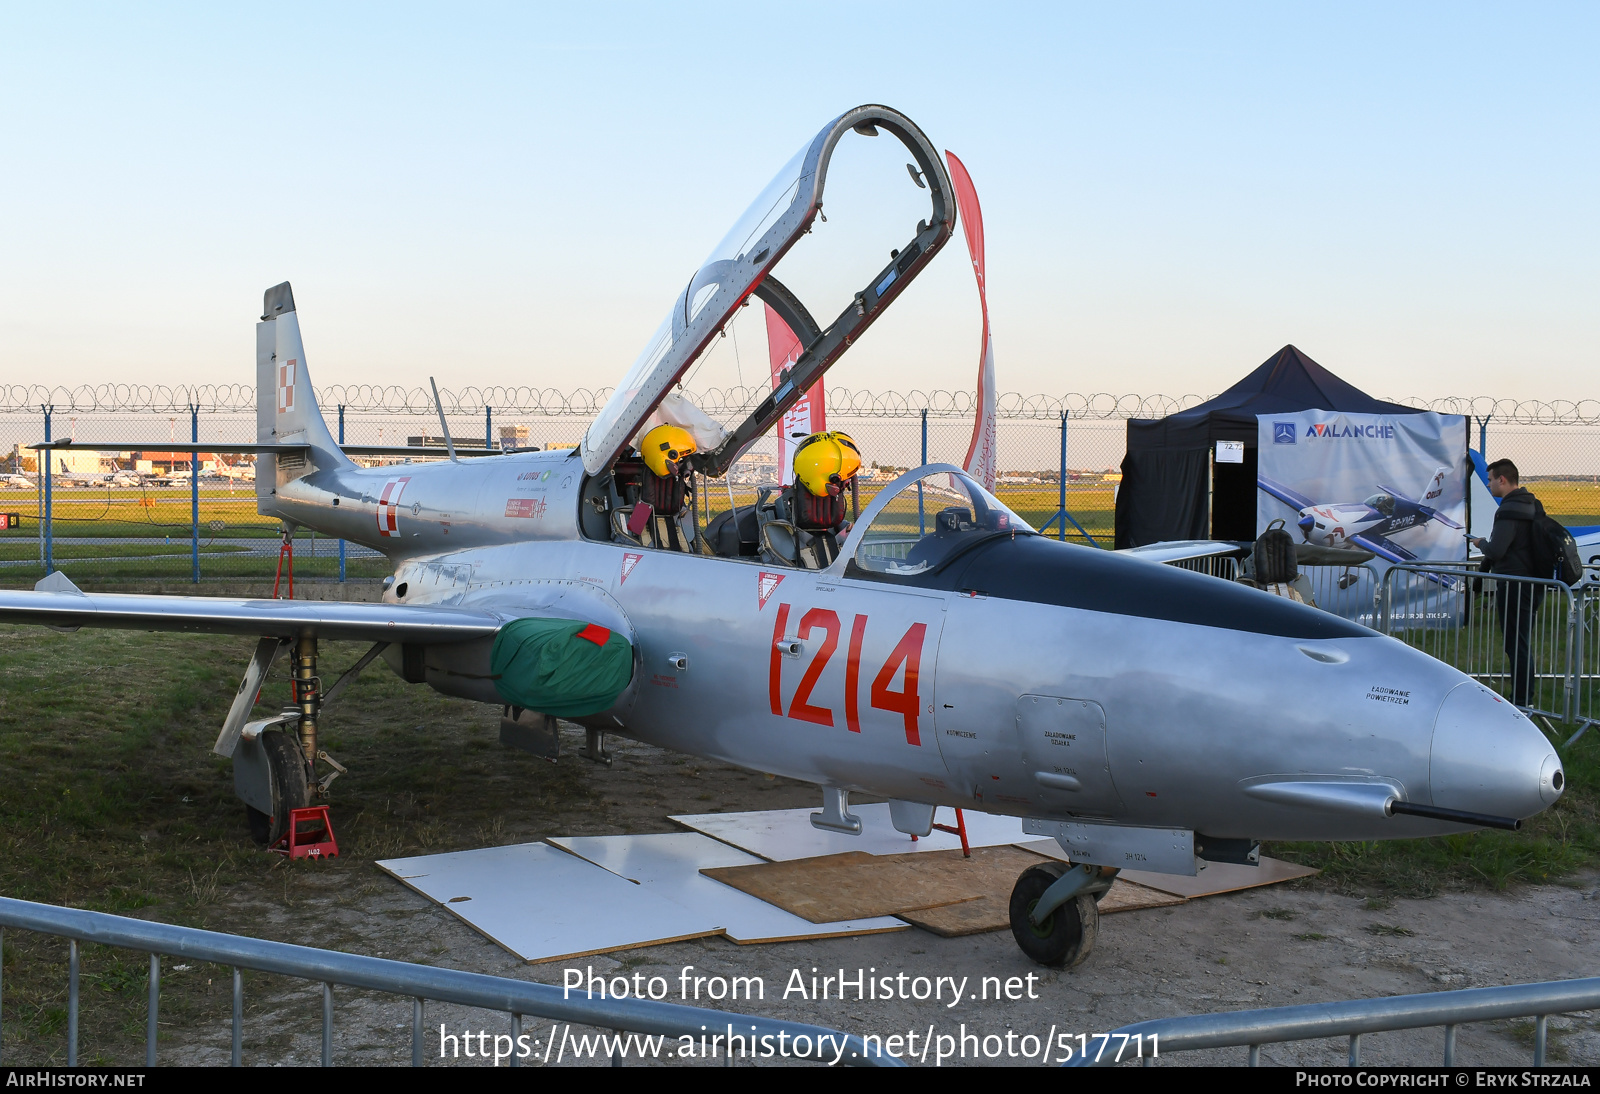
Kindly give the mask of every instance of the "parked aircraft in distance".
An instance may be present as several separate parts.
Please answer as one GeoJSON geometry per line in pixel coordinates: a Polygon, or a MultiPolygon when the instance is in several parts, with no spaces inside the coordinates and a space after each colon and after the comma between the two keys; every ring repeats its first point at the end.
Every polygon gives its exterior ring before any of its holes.
{"type": "Polygon", "coordinates": [[[0,473],[0,487],[12,488],[37,489],[37,484],[35,479],[23,474],[15,473],[0,473]]]}
{"type": "MultiPolygon", "coordinates": [[[[320,732],[324,703],[341,693],[349,673],[324,694],[321,640],[372,642],[352,674],[380,655],[403,680],[492,706],[505,742],[553,757],[559,716],[586,728],[588,757],[604,761],[607,732],[820,787],[819,828],[858,833],[849,793],[884,796],[900,832],[927,835],[938,805],[1018,816],[1027,832],[1055,839],[1071,861],[1035,865],[1019,876],[1010,901],[1012,935],[1031,958],[1055,966],[1080,962],[1095,942],[1098,899],[1121,867],[1191,875],[1207,862],[1257,863],[1260,840],[1366,840],[1449,834],[1484,825],[1512,828],[1562,795],[1563,766],[1544,734],[1508,701],[1450,666],[1345,619],[1226,580],[1042,536],[959,468],[941,463],[905,471],[847,520],[842,480],[802,479],[703,523],[699,502],[910,286],[953,234],[957,212],[943,158],[913,122],[885,106],[861,106],[831,121],[807,141],[702,263],[681,279],[666,316],[575,448],[362,469],[348,457],[376,450],[336,443],[316,402],[291,285],[268,288],[256,334],[257,442],[212,450],[255,453],[259,513],[381,551],[395,567],[380,604],[85,593],[57,572],[29,592],[0,591],[0,622],[222,633],[259,640],[214,748],[228,758],[254,835],[268,841],[334,777],[320,732]],[[744,305],[754,299],[791,330],[801,350],[763,402],[726,423],[711,420],[675,389],[744,305]],[[822,265],[838,282],[802,296],[779,280],[790,252],[851,228],[820,218],[826,182],[842,147],[878,169],[875,192],[900,196],[908,212],[865,225],[900,242],[822,265]],[[263,678],[281,652],[290,657],[294,707],[263,719],[251,715],[263,678]]],[[[635,243],[651,247],[647,218],[635,243]]]]}
{"type": "Polygon", "coordinates": [[[73,472],[68,469],[67,462],[64,458],[60,460],[60,470],[54,477],[57,483],[63,486],[80,486],[84,487],[103,486],[129,487],[142,485],[143,479],[139,474],[133,471],[121,469],[113,459],[111,471],[89,472],[73,472]]]}
{"type": "Polygon", "coordinates": [[[192,481],[193,475],[191,469],[174,467],[172,470],[152,477],[150,481],[156,486],[174,486],[187,485],[192,481]]]}

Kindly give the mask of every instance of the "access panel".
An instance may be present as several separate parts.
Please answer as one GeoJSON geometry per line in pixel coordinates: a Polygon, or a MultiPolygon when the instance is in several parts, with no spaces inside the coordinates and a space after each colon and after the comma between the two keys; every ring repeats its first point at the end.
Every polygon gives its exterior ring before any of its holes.
{"type": "Polygon", "coordinates": [[[1016,726],[1023,763],[1039,788],[1039,800],[1046,805],[1077,813],[1110,815],[1122,808],[1107,763],[1105,713],[1098,703],[1081,699],[1026,693],[1016,703],[1016,726]]]}

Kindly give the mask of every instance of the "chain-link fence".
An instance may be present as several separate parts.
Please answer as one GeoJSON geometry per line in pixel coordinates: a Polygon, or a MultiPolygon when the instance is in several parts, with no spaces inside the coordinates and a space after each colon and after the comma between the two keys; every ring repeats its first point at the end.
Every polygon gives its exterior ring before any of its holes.
{"type": "MultiPolygon", "coordinates": [[[[257,515],[251,457],[167,449],[161,444],[255,441],[255,393],[248,385],[181,388],[0,388],[0,585],[27,585],[56,568],[78,583],[272,582],[279,558],[280,526],[257,515]],[[43,454],[30,446],[48,438],[126,445],[114,451],[43,454]]],[[[999,496],[1023,518],[1052,535],[1109,547],[1128,418],[1158,418],[1203,401],[1202,397],[1075,395],[1054,397],[1007,394],[998,399],[999,496]]],[[[1600,523],[1600,403],[1515,403],[1449,399],[1416,406],[1471,415],[1474,447],[1486,440],[1489,459],[1511,456],[1553,517],[1572,527],[1600,523]]],[[[862,504],[901,470],[927,462],[965,462],[973,414],[971,393],[873,393],[836,388],[828,392],[827,426],[853,435],[868,462],[860,483],[862,504]]],[[[456,444],[521,448],[575,446],[611,392],[469,388],[439,393],[456,444]]],[[[317,393],[330,430],[345,443],[376,445],[438,444],[439,424],[431,393],[420,389],[328,386],[317,393]]],[[[377,553],[301,530],[294,542],[295,581],[378,581],[390,568],[377,553]]],[[[759,485],[777,481],[777,440],[769,435],[756,443],[724,480],[702,483],[701,507],[713,517],[733,503],[748,504],[759,485]]],[[[730,426],[769,393],[756,387],[695,392],[696,403],[730,426]]]]}

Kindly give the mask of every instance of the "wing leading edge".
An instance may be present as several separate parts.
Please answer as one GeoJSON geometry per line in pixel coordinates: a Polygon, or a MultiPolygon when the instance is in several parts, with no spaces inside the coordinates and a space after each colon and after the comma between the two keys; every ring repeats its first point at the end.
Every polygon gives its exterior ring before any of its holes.
{"type": "Polygon", "coordinates": [[[0,590],[0,623],[33,624],[62,628],[92,627],[291,638],[310,633],[325,639],[438,644],[492,637],[503,623],[502,617],[489,612],[441,606],[409,606],[393,604],[266,600],[212,597],[123,594],[89,594],[73,591],[28,591],[0,590]]]}
{"type": "Polygon", "coordinates": [[[1308,498],[1289,487],[1266,477],[1258,476],[1258,487],[1298,511],[1312,506],[1314,503],[1308,498]]]}
{"type": "MultiPolygon", "coordinates": [[[[1419,556],[1388,538],[1368,532],[1360,533],[1350,537],[1350,542],[1358,545],[1389,561],[1397,563],[1411,563],[1419,560],[1419,556]]],[[[1428,572],[1421,576],[1446,588],[1454,588],[1457,582],[1456,578],[1447,574],[1428,572]]]]}

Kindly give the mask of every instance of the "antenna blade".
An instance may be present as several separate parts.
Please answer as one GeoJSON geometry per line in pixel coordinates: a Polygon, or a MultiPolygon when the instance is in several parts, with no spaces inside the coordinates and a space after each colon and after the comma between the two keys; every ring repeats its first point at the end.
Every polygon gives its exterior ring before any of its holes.
{"type": "Polygon", "coordinates": [[[430,385],[432,389],[449,457],[452,462],[459,462],[453,443],[442,407],[442,405],[434,378],[430,375],[430,385]]]}

